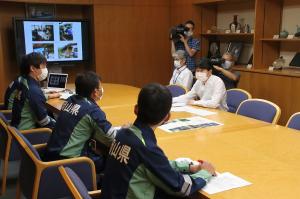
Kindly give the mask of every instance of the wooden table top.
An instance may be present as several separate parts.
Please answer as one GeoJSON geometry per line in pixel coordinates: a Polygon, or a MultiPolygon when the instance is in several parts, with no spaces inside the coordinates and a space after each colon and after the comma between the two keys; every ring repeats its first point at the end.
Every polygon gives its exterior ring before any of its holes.
{"type": "Polygon", "coordinates": [[[262,127],[245,130],[237,131],[230,133],[212,134],[208,133],[202,134],[196,134],[193,136],[187,136],[180,139],[158,139],[159,144],[170,159],[175,159],[179,157],[188,157],[194,159],[203,159],[212,162],[215,166],[218,172],[230,172],[252,183],[252,185],[223,192],[216,194],[209,195],[201,191],[206,197],[216,199],[224,199],[241,198],[245,199],[256,198],[270,198],[274,199],[291,198],[299,198],[300,194],[299,184],[300,182],[300,164],[299,160],[300,154],[300,132],[280,126],[270,125],[262,127]]]}
{"type": "MultiPolygon", "coordinates": [[[[133,106],[137,101],[137,97],[140,89],[136,87],[126,85],[116,84],[107,83],[103,83],[102,85],[104,89],[104,94],[102,98],[99,102],[99,105],[102,109],[107,108],[113,108],[127,106],[133,106]]],[[[64,100],[56,98],[55,99],[51,99],[47,101],[47,105],[50,110],[57,113],[61,108],[61,107],[64,102],[64,100]]],[[[74,89],[74,84],[69,84],[68,87],[70,89],[74,89]]]]}
{"type": "MultiPolygon", "coordinates": [[[[193,159],[202,159],[210,161],[215,165],[218,172],[230,172],[252,183],[252,185],[223,192],[211,195],[202,192],[206,197],[215,199],[256,198],[270,198],[274,199],[291,198],[300,198],[300,189],[297,187],[300,182],[300,163],[298,160],[300,157],[300,133],[294,130],[234,114],[214,109],[204,109],[218,113],[204,117],[225,125],[193,130],[184,131],[176,133],[168,133],[158,129],[155,131],[159,144],[171,160],[180,157],[189,157],[193,159]]],[[[126,123],[132,123],[135,118],[133,110],[137,100],[138,93],[140,89],[135,87],[115,84],[103,84],[104,90],[104,96],[99,105],[106,114],[109,121],[115,126],[119,126],[126,123]]],[[[191,117],[196,115],[184,112],[171,112],[171,119],[191,117]]],[[[62,100],[54,99],[48,101],[48,105],[54,109],[59,110],[63,102],[62,100]]]]}

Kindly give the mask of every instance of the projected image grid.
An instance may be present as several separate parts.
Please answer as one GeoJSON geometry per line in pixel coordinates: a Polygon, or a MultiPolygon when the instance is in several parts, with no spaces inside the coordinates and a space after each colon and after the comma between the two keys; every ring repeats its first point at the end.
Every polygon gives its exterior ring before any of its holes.
{"type": "Polygon", "coordinates": [[[48,61],[59,61],[78,60],[82,60],[83,55],[82,54],[81,22],[47,22],[29,21],[25,21],[24,24],[25,42],[26,50],[26,54],[32,52],[37,52],[41,53],[46,57],[48,61]]]}

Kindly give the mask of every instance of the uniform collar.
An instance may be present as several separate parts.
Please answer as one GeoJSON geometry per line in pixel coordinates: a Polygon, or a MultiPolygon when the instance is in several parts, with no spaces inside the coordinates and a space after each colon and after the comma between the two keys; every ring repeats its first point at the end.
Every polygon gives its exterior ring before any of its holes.
{"type": "Polygon", "coordinates": [[[137,119],[136,119],[134,123],[134,127],[135,126],[139,129],[141,130],[143,137],[145,140],[147,144],[149,144],[153,142],[156,146],[157,142],[154,132],[150,126],[146,124],[145,124],[137,119]]]}
{"type": "Polygon", "coordinates": [[[29,75],[27,77],[28,81],[33,83],[39,86],[40,86],[40,82],[36,80],[32,77],[29,75]]]}
{"type": "Polygon", "coordinates": [[[96,101],[95,100],[91,98],[87,98],[77,94],[73,95],[72,98],[79,100],[83,100],[97,105],[96,101]]]}
{"type": "Polygon", "coordinates": [[[185,65],[180,68],[175,70],[178,72],[181,72],[187,68],[187,66],[185,65]]]}

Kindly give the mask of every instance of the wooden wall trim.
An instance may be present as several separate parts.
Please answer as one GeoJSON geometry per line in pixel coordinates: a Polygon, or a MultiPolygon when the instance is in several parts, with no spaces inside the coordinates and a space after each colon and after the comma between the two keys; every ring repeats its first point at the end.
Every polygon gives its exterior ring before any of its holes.
{"type": "Polygon", "coordinates": [[[242,71],[252,73],[258,73],[272,75],[280,76],[284,76],[295,77],[300,78],[300,69],[290,69],[278,70],[270,71],[267,69],[261,68],[249,69],[237,67],[234,67],[233,70],[240,71],[242,71]]]}

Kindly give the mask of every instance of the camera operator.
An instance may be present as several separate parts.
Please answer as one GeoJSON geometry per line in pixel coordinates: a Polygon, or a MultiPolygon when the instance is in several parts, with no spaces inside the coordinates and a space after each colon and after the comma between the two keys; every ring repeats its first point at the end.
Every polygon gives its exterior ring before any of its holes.
{"type": "Polygon", "coordinates": [[[174,38],[172,38],[172,33],[171,36],[171,55],[172,55],[178,50],[184,50],[186,54],[186,63],[188,68],[193,72],[195,71],[196,62],[195,61],[195,56],[198,50],[199,52],[200,48],[200,41],[197,39],[193,38],[193,32],[195,25],[193,21],[190,20],[186,22],[185,23],[184,27],[185,25],[186,30],[184,34],[180,34],[180,40],[177,42],[174,41],[174,38]]]}
{"type": "Polygon", "coordinates": [[[229,53],[227,52],[223,54],[221,63],[216,63],[212,62],[213,64],[214,70],[214,75],[215,75],[221,78],[223,81],[227,90],[229,89],[236,88],[240,78],[240,73],[238,72],[232,71],[232,66],[234,66],[234,57],[229,53]]]}

